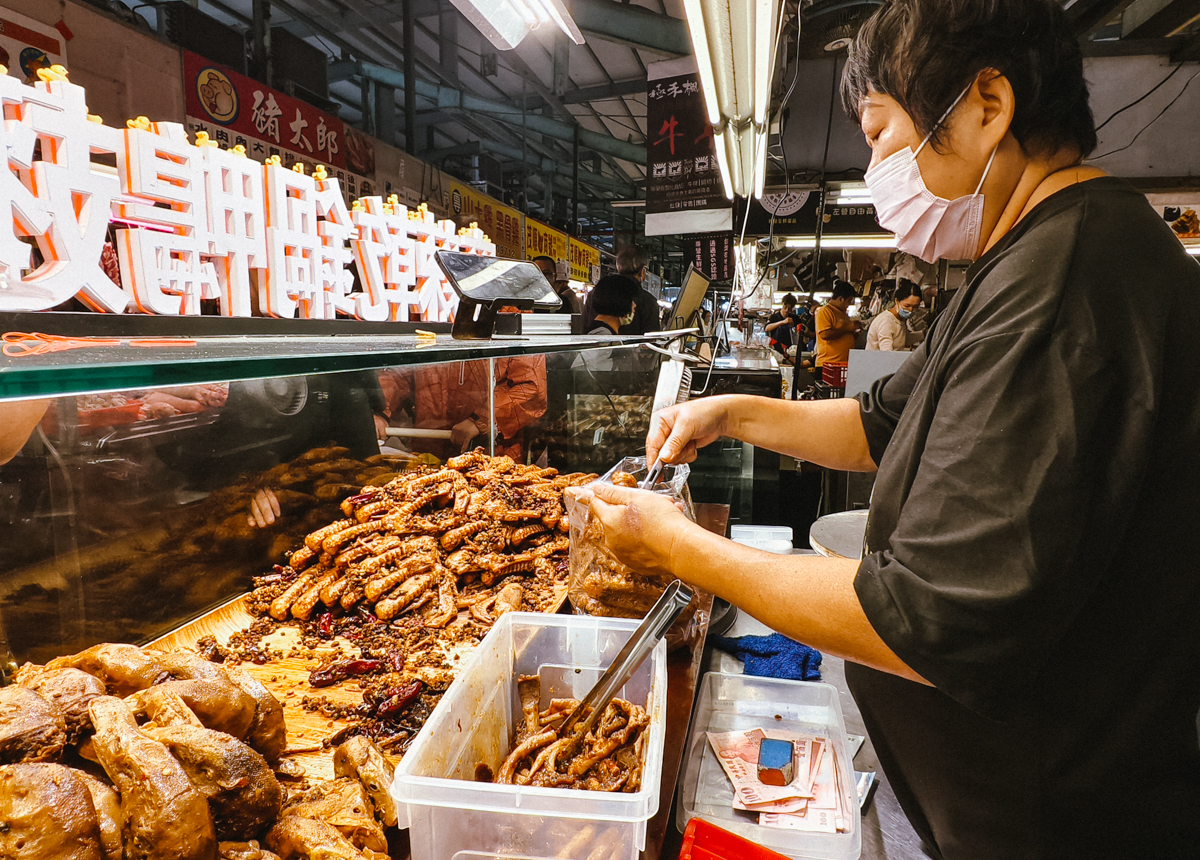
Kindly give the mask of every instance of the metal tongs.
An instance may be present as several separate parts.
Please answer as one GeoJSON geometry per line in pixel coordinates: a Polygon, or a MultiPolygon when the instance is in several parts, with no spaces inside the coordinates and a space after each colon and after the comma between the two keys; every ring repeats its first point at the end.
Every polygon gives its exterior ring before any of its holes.
{"type": "Polygon", "coordinates": [[[594,727],[609,702],[633,675],[649,655],[659,641],[693,599],[693,593],[677,579],[664,592],[626,643],[612,663],[593,687],[568,716],[559,729],[559,738],[583,737],[594,727]],[[583,721],[582,729],[576,733],[571,732],[582,717],[583,721]]]}
{"type": "Polygon", "coordinates": [[[658,479],[662,474],[665,468],[665,464],[660,457],[653,462],[648,469],[647,475],[638,486],[641,489],[653,489],[658,479]]]}

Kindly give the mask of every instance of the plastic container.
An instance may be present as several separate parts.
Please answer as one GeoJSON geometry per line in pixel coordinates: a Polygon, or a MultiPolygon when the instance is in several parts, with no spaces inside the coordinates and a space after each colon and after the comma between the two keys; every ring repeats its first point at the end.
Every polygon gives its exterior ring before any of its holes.
{"type": "Polygon", "coordinates": [[[739,542],[746,540],[758,541],[771,540],[784,540],[790,543],[794,537],[792,527],[779,526],[734,525],[729,528],[732,541],[739,542]]]}
{"type": "Polygon", "coordinates": [[[783,856],[709,823],[702,818],[694,818],[688,824],[684,832],[679,860],[784,860],[783,856]]]}
{"type": "Polygon", "coordinates": [[[827,384],[835,388],[845,388],[847,375],[848,362],[827,362],[822,365],[822,380],[827,384]]]}
{"type": "Polygon", "coordinates": [[[837,689],[829,684],[791,681],[734,674],[707,673],[703,680],[687,747],[676,822],[681,832],[692,818],[701,818],[748,840],[789,857],[816,860],[857,860],[861,853],[860,811],[837,689]],[[851,822],[848,833],[811,833],[760,826],[756,814],[732,809],[733,789],[707,740],[706,731],[748,730],[759,727],[819,734],[830,738],[840,771],[846,778],[842,782],[843,803],[851,822]]]}
{"type": "Polygon", "coordinates": [[[496,622],[442,698],[396,770],[391,792],[398,806],[399,826],[409,828],[412,860],[485,860],[496,857],[555,858],[559,860],[634,860],[645,846],[647,821],[658,812],[666,713],[666,644],[661,642],[619,695],[637,704],[646,703],[650,724],[640,792],[611,793],[474,782],[477,763],[485,763],[496,773],[508,752],[516,720],[523,719],[516,688],[517,675],[547,674],[568,678],[561,687],[550,689],[543,683],[543,703],[549,695],[582,698],[639,625],[637,620],[531,613],[507,613],[496,622]]]}

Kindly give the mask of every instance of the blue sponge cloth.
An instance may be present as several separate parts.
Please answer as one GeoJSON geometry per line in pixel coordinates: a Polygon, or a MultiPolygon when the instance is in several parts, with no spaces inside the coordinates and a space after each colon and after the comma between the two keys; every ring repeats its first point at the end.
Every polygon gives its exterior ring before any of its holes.
{"type": "Polygon", "coordinates": [[[710,637],[713,644],[743,660],[745,673],[749,675],[790,680],[821,681],[820,667],[822,659],[820,652],[778,633],[765,636],[745,636],[736,638],[710,637]]]}

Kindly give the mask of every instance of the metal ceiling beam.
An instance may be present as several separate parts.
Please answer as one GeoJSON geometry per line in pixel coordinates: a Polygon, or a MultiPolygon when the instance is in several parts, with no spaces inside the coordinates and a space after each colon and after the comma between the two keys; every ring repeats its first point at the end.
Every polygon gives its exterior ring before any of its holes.
{"type": "Polygon", "coordinates": [[[1134,0],[1076,0],[1076,2],[1066,10],[1066,15],[1077,35],[1085,37],[1091,34],[1094,30],[1103,25],[1114,16],[1122,12],[1132,4],[1134,0]]]}
{"type": "MultiPolygon", "coordinates": [[[[596,174],[580,169],[579,174],[580,182],[619,193],[628,194],[634,191],[632,184],[596,174]]],[[[559,176],[572,177],[574,172],[571,166],[549,158],[539,158],[531,153],[524,158],[524,163],[546,172],[552,171],[559,176]]],[[[485,154],[494,153],[519,163],[523,160],[520,148],[506,146],[490,140],[485,140],[481,142],[485,154]]]]}
{"type": "Polygon", "coordinates": [[[644,78],[621,81],[611,84],[575,89],[566,93],[562,100],[565,104],[586,103],[616,98],[628,95],[646,94],[648,81],[644,78]]]}
{"type": "Polygon", "coordinates": [[[1200,61],[1200,33],[1189,38],[1181,44],[1171,55],[1171,63],[1179,63],[1200,61]]]}
{"type": "Polygon", "coordinates": [[[639,6],[607,0],[571,0],[569,10],[575,22],[584,33],[607,40],[668,56],[683,56],[691,54],[692,49],[686,24],[683,20],[652,12],[639,6]]]}
{"type": "Polygon", "coordinates": [[[1081,49],[1084,57],[1150,56],[1172,56],[1186,40],[1182,37],[1174,37],[1169,39],[1110,39],[1081,42],[1081,49]]]}
{"type": "MultiPolygon", "coordinates": [[[[328,37],[330,32],[340,32],[353,28],[354,13],[348,10],[340,10],[339,12],[318,16],[312,16],[315,20],[307,22],[290,22],[285,25],[290,32],[302,38],[313,36],[328,37]]],[[[439,0],[414,0],[414,16],[419,18],[437,16],[441,10],[439,0]]],[[[402,21],[403,13],[401,4],[397,3],[392,9],[382,8],[374,23],[398,23],[402,21]]],[[[211,2],[211,0],[202,0],[202,2],[211,2]]]]}
{"type": "MultiPolygon", "coordinates": [[[[527,113],[523,119],[519,110],[508,104],[480,98],[458,90],[418,79],[415,84],[417,94],[434,101],[439,108],[461,109],[473,113],[483,113],[508,124],[522,126],[533,132],[564,141],[574,141],[575,127],[548,117],[527,113]]],[[[370,62],[350,60],[329,64],[329,81],[342,80],[351,75],[359,75],[401,89],[405,86],[403,73],[370,62]]],[[[616,139],[608,134],[579,129],[580,143],[587,148],[633,163],[645,165],[646,156],[644,147],[616,139]]]]}
{"type": "Polygon", "coordinates": [[[1125,12],[1123,17],[1122,38],[1153,38],[1169,36],[1186,27],[1200,17],[1200,0],[1136,0],[1125,12]]]}

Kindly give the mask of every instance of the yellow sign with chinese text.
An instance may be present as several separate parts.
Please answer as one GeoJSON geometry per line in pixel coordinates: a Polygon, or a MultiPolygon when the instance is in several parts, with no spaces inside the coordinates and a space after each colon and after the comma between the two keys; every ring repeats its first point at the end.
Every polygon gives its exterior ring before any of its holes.
{"type": "Polygon", "coordinates": [[[562,260],[568,260],[568,235],[532,218],[526,217],[525,222],[526,231],[525,258],[531,260],[538,256],[548,256],[557,261],[562,260]]]}
{"type": "Polygon", "coordinates": [[[573,237],[569,237],[569,258],[571,279],[585,283],[592,283],[593,270],[598,271],[600,263],[600,254],[599,250],[573,237]]]}
{"type": "Polygon", "coordinates": [[[459,182],[450,182],[450,205],[455,221],[462,226],[474,221],[496,246],[497,257],[524,259],[524,217],[522,213],[467,185],[459,182]]]}

